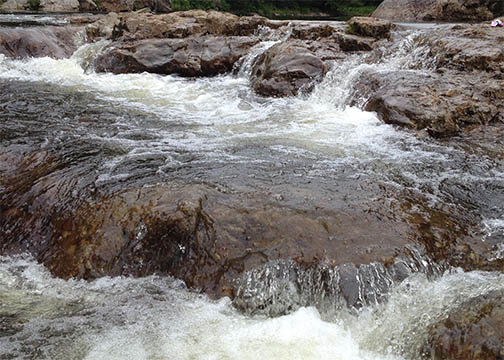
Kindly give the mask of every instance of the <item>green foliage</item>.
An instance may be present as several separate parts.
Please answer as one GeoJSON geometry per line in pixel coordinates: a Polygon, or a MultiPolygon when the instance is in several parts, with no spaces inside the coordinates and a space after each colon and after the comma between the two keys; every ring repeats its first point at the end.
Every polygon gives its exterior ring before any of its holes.
{"type": "Polygon", "coordinates": [[[377,8],[374,6],[361,6],[359,7],[343,7],[339,9],[340,11],[342,16],[350,18],[356,16],[370,16],[370,14],[377,8]]]}
{"type": "Polygon", "coordinates": [[[504,0],[501,0],[497,2],[494,9],[492,9],[494,16],[503,16],[504,14],[504,0]]]}
{"type": "Polygon", "coordinates": [[[38,10],[40,6],[40,0],[28,0],[28,4],[30,8],[30,10],[37,11],[39,11],[38,10]]]}
{"type": "Polygon", "coordinates": [[[176,11],[182,11],[192,9],[202,9],[206,10],[213,9],[232,12],[241,15],[259,14],[267,17],[282,16],[293,16],[307,14],[325,13],[334,16],[343,16],[366,15],[373,11],[382,0],[171,0],[172,8],[176,11]]]}
{"type": "Polygon", "coordinates": [[[192,9],[198,9],[207,10],[214,9],[223,11],[227,11],[231,10],[229,3],[225,0],[172,0],[171,3],[173,10],[178,11],[184,11],[192,9]]]}
{"type": "Polygon", "coordinates": [[[348,24],[346,27],[346,33],[351,34],[356,34],[357,32],[355,26],[355,24],[351,23],[353,24],[348,24]]]}
{"type": "Polygon", "coordinates": [[[183,11],[191,9],[191,5],[189,1],[190,0],[172,0],[171,2],[171,6],[174,11],[183,11]]]}

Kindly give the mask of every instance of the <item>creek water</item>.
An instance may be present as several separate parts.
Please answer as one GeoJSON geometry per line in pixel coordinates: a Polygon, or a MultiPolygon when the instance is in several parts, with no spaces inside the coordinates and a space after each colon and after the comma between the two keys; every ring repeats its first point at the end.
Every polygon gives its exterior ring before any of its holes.
{"type": "MultiPolygon", "coordinates": [[[[107,43],[83,44],[70,59],[57,60],[49,58],[11,60],[0,54],[0,131],[2,168],[22,154],[37,151],[41,154],[57,152],[64,161],[50,175],[64,179],[52,201],[63,209],[73,202],[82,201],[96,193],[110,193],[125,188],[166,181],[203,183],[225,193],[261,192],[284,206],[298,208],[350,206],[364,199],[375,202],[387,200],[382,188],[419,195],[428,207],[448,209],[469,219],[473,241],[489,247],[493,258],[504,257],[504,152],[502,128],[493,128],[491,137],[484,131],[448,140],[435,140],[422,133],[408,132],[380,122],[376,115],[348,105],[352,86],[362,72],[404,69],[411,71],[430,71],[430,63],[421,44],[416,44],[408,34],[379,64],[365,64],[356,58],[341,64],[334,63],[324,81],[310,94],[278,100],[255,96],[249,85],[250,65],[254,57],[287,35],[283,33],[257,45],[233,75],[193,79],[143,73],[122,75],[96,74],[89,63],[107,43]]],[[[355,312],[343,307],[328,313],[307,303],[280,318],[238,313],[228,298],[215,301],[187,289],[181,281],[167,277],[123,278],[103,278],[89,282],[54,278],[28,255],[0,258],[0,359],[403,359],[419,359],[428,328],[469,298],[504,289],[504,275],[491,272],[465,272],[453,268],[432,278],[419,272],[390,287],[387,302],[365,306],[355,312]]],[[[0,184],[0,193],[6,197],[10,187],[0,184]]]]}

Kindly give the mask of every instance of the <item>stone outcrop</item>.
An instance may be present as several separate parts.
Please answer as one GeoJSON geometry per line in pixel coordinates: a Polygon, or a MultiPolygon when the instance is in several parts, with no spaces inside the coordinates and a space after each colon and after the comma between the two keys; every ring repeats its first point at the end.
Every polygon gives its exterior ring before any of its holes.
{"type": "Polygon", "coordinates": [[[407,21],[411,22],[420,21],[443,21],[454,22],[465,21],[476,22],[488,20],[501,14],[498,13],[500,4],[499,0],[384,0],[378,7],[372,15],[377,18],[398,21],[407,21]]]}
{"type": "Polygon", "coordinates": [[[495,291],[486,295],[468,300],[458,309],[430,330],[428,342],[423,350],[431,359],[440,360],[501,360],[504,356],[504,291],[495,291]]]}
{"type": "Polygon", "coordinates": [[[327,69],[321,59],[302,42],[295,40],[291,40],[274,45],[259,57],[253,66],[251,77],[251,85],[257,93],[266,96],[274,96],[279,97],[296,95],[300,92],[306,91],[309,92],[316,82],[321,80],[326,73],[327,69]]]}
{"type": "Polygon", "coordinates": [[[389,38],[392,25],[389,21],[383,20],[379,20],[374,18],[368,17],[352,17],[347,23],[347,32],[351,34],[356,35],[367,37],[371,37],[379,39],[384,38],[389,38]]]}
{"type": "Polygon", "coordinates": [[[170,0],[104,0],[100,1],[88,0],[40,0],[40,5],[34,9],[28,0],[8,0],[0,5],[0,11],[15,11],[36,10],[46,12],[76,12],[80,11],[85,12],[91,11],[108,12],[130,12],[142,9],[148,9],[157,13],[168,13],[172,11],[170,0]]]}
{"type": "Polygon", "coordinates": [[[118,27],[121,22],[120,16],[116,12],[111,12],[104,17],[98,20],[93,22],[85,27],[87,37],[89,41],[93,41],[99,39],[111,39],[114,34],[115,29],[118,27]]]}
{"type": "Polygon", "coordinates": [[[365,110],[377,112],[380,118],[387,123],[400,125],[417,129],[427,129],[432,136],[448,136],[456,134],[468,125],[480,125],[500,120],[503,115],[501,105],[504,100],[504,80],[497,80],[490,76],[462,74],[452,72],[441,75],[410,71],[377,73],[363,76],[355,88],[362,90],[358,97],[369,95],[365,110]]]}
{"type": "Polygon", "coordinates": [[[80,5],[79,0],[40,0],[40,4],[35,9],[28,0],[7,0],[6,2],[0,5],[0,11],[16,11],[33,10],[37,10],[45,12],[76,12],[80,10],[80,5]]]}
{"type": "Polygon", "coordinates": [[[77,27],[61,27],[45,26],[47,27],[17,28],[0,28],[0,53],[8,57],[13,58],[42,57],[46,56],[54,58],[67,58],[76,50],[77,46],[74,41],[74,35],[81,30],[77,27]]]}
{"type": "Polygon", "coordinates": [[[482,71],[494,74],[495,79],[502,79],[504,71],[504,40],[501,29],[497,28],[492,28],[486,25],[476,25],[472,26],[464,25],[456,25],[437,31],[430,32],[419,39],[426,42],[430,48],[430,54],[435,60],[437,69],[455,69],[464,72],[482,71]]]}
{"type": "Polygon", "coordinates": [[[231,71],[236,61],[247,53],[248,51],[258,40],[247,37],[199,37],[187,39],[157,39],[120,43],[115,43],[95,60],[95,69],[99,72],[111,72],[117,74],[147,72],[162,74],[176,74],[189,77],[198,76],[213,76],[231,71]]]}
{"type": "Polygon", "coordinates": [[[354,95],[351,103],[356,104],[366,99],[365,110],[376,111],[382,120],[389,123],[417,129],[427,129],[432,136],[446,136],[455,135],[467,127],[503,121],[504,88],[504,38],[499,37],[496,30],[486,26],[455,25],[424,32],[413,41],[428,47],[429,51],[424,57],[430,60],[432,68],[428,70],[406,70],[374,73],[370,72],[364,73],[354,86],[354,95]]]}
{"type": "MultiPolygon", "coordinates": [[[[109,28],[112,20],[117,31],[111,36],[102,36],[107,39],[118,40],[140,40],[158,38],[183,38],[208,35],[221,36],[249,36],[254,34],[260,26],[273,26],[277,27],[281,25],[271,23],[265,18],[259,16],[241,17],[228,13],[214,11],[192,10],[190,11],[178,12],[167,14],[155,15],[148,12],[137,12],[118,15],[119,24],[115,24],[117,17],[98,23],[92,24],[93,32],[105,34],[101,27],[109,28]]],[[[97,39],[94,36],[91,40],[97,39]]]]}

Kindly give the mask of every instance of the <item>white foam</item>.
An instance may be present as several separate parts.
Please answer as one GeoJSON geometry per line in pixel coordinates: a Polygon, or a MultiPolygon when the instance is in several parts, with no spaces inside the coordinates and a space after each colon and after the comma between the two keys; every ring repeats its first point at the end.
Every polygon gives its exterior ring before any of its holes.
{"type": "MultiPolygon", "coordinates": [[[[279,148],[301,157],[309,153],[315,154],[313,164],[318,174],[353,165],[381,180],[417,189],[428,187],[435,193],[443,180],[450,178],[477,181],[482,178],[472,178],[452,160],[459,152],[448,146],[419,138],[379,121],[376,114],[346,106],[352,85],[365,71],[389,71],[395,69],[408,69],[412,64],[411,51],[423,54],[424,49],[412,34],[397,48],[391,49],[386,61],[372,65],[361,63],[357,57],[335,65],[311,95],[279,99],[264,99],[254,94],[245,75],[190,79],[146,73],[140,74],[96,74],[91,69],[83,70],[107,42],[83,45],[71,59],[57,60],[47,58],[12,60],[0,56],[0,79],[17,79],[25,81],[40,81],[82,92],[89,92],[115,106],[140,110],[160,121],[151,129],[145,123],[121,122],[124,131],[103,141],[117,142],[126,152],[119,160],[135,155],[138,149],[144,152],[168,153],[174,149],[193,152],[213,161],[261,161],[260,154],[255,153],[251,159],[228,150],[240,146],[279,148]],[[132,131],[149,131],[157,136],[152,139],[131,139],[126,135],[132,131]]],[[[259,45],[249,60],[275,43],[275,39],[259,45]]],[[[496,178],[503,175],[489,171],[489,178],[496,178]]]]}
{"type": "Polygon", "coordinates": [[[235,311],[226,297],[217,302],[186,290],[180,281],[153,276],[139,279],[127,278],[103,278],[91,282],[53,279],[44,268],[28,258],[12,258],[0,257],[0,298],[4,305],[0,310],[0,314],[15,312],[15,318],[24,319],[25,325],[19,334],[0,338],[0,356],[11,353],[21,356],[33,346],[48,357],[73,358],[78,354],[83,358],[91,360],[132,358],[139,359],[334,359],[360,360],[383,359],[391,360],[417,359],[429,328],[466,300],[496,290],[504,290],[504,278],[502,274],[478,272],[458,272],[447,274],[433,282],[418,274],[409,278],[393,290],[388,303],[363,309],[358,317],[344,311],[326,319],[314,308],[308,307],[278,318],[247,317],[235,311]],[[46,339],[41,343],[36,343],[40,337],[46,339]]]}

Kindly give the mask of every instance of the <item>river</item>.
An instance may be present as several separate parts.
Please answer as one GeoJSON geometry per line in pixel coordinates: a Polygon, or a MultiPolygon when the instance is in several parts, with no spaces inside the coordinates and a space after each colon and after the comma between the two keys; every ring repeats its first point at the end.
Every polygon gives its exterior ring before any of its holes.
{"type": "MultiPolygon", "coordinates": [[[[421,132],[406,131],[381,122],[374,114],[349,105],[352,85],[363,71],[383,71],[402,68],[430,72],[429,63],[421,64],[425,49],[413,47],[407,35],[402,46],[390,52],[386,60],[376,64],[361,63],[357,60],[333,67],[311,94],[279,99],[256,96],[248,84],[252,59],[279,40],[272,37],[256,46],[234,74],[205,78],[185,78],[144,73],[119,75],[97,73],[88,65],[106,43],[84,44],[68,59],[41,58],[14,60],[0,54],[0,160],[4,172],[26,154],[57,154],[63,161],[31,184],[27,191],[1,181],[0,192],[4,200],[13,195],[35,207],[39,197],[63,211],[98,194],[109,195],[123,189],[167,182],[202,184],[225,194],[259,194],[282,207],[310,211],[318,207],[346,212],[367,203],[365,210],[373,209],[374,204],[388,204],[379,208],[383,217],[393,216],[393,204],[405,194],[423,199],[408,214],[435,209],[451,212],[474,247],[484,249],[489,260],[504,258],[504,154],[502,142],[488,142],[486,130],[453,139],[434,139],[421,132]],[[43,182],[53,176],[59,179],[57,190],[43,182]]],[[[215,300],[186,288],[184,282],[168,276],[124,277],[105,277],[90,281],[55,278],[29,254],[0,256],[0,359],[408,359],[419,359],[430,328],[467,299],[504,289],[504,275],[498,272],[466,271],[448,266],[433,274],[413,273],[404,280],[390,285],[386,301],[349,309],[345,305],[329,311],[308,301],[279,317],[239,312],[228,297],[215,300]]]]}

